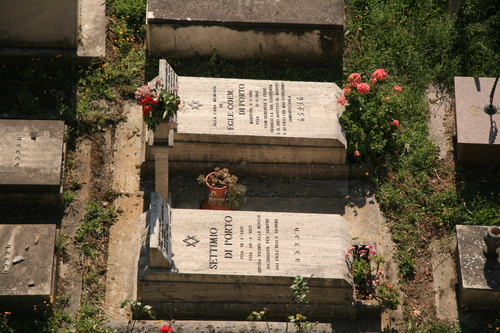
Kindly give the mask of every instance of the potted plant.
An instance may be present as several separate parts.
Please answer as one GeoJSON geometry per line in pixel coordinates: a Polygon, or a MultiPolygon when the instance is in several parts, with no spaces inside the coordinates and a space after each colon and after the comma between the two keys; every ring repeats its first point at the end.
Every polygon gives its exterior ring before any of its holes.
{"type": "Polygon", "coordinates": [[[220,199],[223,206],[230,209],[234,209],[240,207],[246,200],[246,186],[237,183],[238,177],[231,174],[227,168],[222,168],[216,167],[214,171],[205,176],[206,175],[199,174],[198,180],[200,184],[206,184],[209,190],[209,197],[215,199],[220,199]]]}
{"type": "Polygon", "coordinates": [[[168,90],[167,90],[157,83],[155,89],[146,84],[137,89],[135,93],[135,98],[138,104],[142,105],[143,118],[149,129],[155,131],[160,122],[164,122],[171,126],[175,126],[177,124],[175,121],[178,109],[181,102],[177,95],[178,87],[176,86],[168,90]]]}

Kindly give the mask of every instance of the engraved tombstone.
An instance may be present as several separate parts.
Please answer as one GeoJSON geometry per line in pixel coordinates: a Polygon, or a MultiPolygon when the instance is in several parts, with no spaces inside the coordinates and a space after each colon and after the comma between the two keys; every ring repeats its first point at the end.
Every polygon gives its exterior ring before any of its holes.
{"type": "Polygon", "coordinates": [[[54,250],[54,246],[56,229],[55,225],[26,225],[0,224],[0,247],[3,265],[0,277],[0,312],[28,312],[34,310],[34,306],[43,311],[50,302],[50,298],[54,296],[56,264],[54,250]]]}
{"type": "MultiPolygon", "coordinates": [[[[170,228],[166,228],[169,245],[164,260],[170,262],[171,268],[146,263],[139,269],[138,296],[146,303],[151,305],[162,316],[168,316],[169,307],[177,309],[176,318],[195,318],[201,314],[209,318],[245,318],[253,311],[268,307],[270,316],[283,316],[289,297],[294,276],[300,275],[308,279],[310,290],[308,297],[315,307],[314,318],[330,318],[334,315],[352,319],[355,314],[352,279],[349,275],[344,255],[351,242],[348,223],[341,215],[237,211],[212,211],[171,208],[170,213],[170,228]]],[[[169,210],[168,205],[156,194],[152,199],[151,211],[169,210]]],[[[152,213],[151,223],[155,222],[156,213],[152,213]]],[[[165,248],[160,244],[158,252],[163,252],[165,248]]],[[[156,229],[156,225],[151,224],[150,228],[156,229]]]]}
{"type": "MultiPolygon", "coordinates": [[[[179,96],[184,103],[178,113],[178,126],[174,138],[174,148],[169,151],[170,173],[178,175],[195,176],[206,171],[207,163],[224,164],[240,175],[251,176],[301,177],[318,178],[346,177],[348,172],[346,161],[346,140],[338,118],[345,109],[337,103],[337,98],[343,93],[335,83],[208,78],[179,76],[175,79],[179,87],[179,96]]],[[[168,68],[169,74],[173,72],[168,64],[160,68],[168,68]]],[[[160,72],[160,78],[168,76],[160,72]]]]}
{"type": "Polygon", "coordinates": [[[63,121],[53,120],[26,120],[0,119],[0,167],[0,204],[5,205],[32,203],[30,204],[63,205],[62,196],[63,190],[62,175],[64,163],[65,144],[64,139],[65,126],[63,121]]]}

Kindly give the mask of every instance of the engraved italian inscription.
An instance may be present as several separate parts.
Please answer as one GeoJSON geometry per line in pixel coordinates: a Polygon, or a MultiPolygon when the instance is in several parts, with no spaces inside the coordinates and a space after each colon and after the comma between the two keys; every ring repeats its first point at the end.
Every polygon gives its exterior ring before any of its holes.
{"type": "MultiPolygon", "coordinates": [[[[232,132],[246,129],[251,126],[268,135],[283,136],[288,135],[290,123],[302,123],[307,122],[308,112],[306,105],[305,97],[296,93],[297,89],[289,89],[290,84],[283,82],[279,82],[265,83],[265,86],[261,87],[254,85],[248,84],[244,81],[239,84],[236,80],[235,83],[216,85],[212,85],[212,90],[211,123],[212,127],[221,129],[222,124],[225,131],[232,132]],[[218,96],[219,92],[223,95],[218,96]]],[[[193,108],[199,109],[196,105],[188,103],[193,108]]]]}
{"type": "Polygon", "coordinates": [[[232,215],[225,215],[223,222],[223,232],[214,227],[210,228],[209,249],[209,269],[216,269],[223,264],[229,264],[234,260],[241,262],[246,262],[250,264],[251,270],[256,270],[251,273],[260,273],[264,274],[272,270],[280,271],[280,247],[279,220],[275,218],[264,217],[259,213],[253,223],[235,221],[232,215]]]}

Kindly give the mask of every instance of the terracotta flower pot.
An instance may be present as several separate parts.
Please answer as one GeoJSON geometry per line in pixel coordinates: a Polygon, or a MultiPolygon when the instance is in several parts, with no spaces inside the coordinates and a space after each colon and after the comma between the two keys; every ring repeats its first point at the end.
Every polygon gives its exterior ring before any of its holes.
{"type": "Polygon", "coordinates": [[[228,188],[228,186],[226,186],[218,188],[212,186],[208,183],[208,179],[211,175],[215,173],[216,172],[211,172],[213,173],[208,174],[206,178],[206,182],[205,183],[208,188],[209,192],[209,196],[212,198],[214,198],[218,199],[223,198],[228,188]]]}

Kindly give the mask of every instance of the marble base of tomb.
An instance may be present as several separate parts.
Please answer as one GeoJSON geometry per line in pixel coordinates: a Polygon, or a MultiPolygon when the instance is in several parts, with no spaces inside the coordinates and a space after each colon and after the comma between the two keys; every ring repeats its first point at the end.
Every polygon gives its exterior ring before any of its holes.
{"type": "MultiPolygon", "coordinates": [[[[178,127],[173,135],[173,149],[169,150],[170,173],[177,176],[197,177],[198,174],[206,172],[207,163],[228,167],[239,175],[247,177],[347,178],[350,170],[346,165],[346,140],[338,118],[345,109],[336,102],[342,91],[335,83],[315,82],[300,82],[190,77],[178,77],[165,60],[161,60],[159,76],[152,81],[150,85],[159,81],[166,87],[179,86],[179,93],[183,102],[177,116],[178,127]]],[[[163,149],[165,145],[154,145],[150,147],[149,159],[154,158],[154,150],[163,149]]]]}
{"type": "Polygon", "coordinates": [[[305,214],[267,212],[198,210],[170,208],[156,193],[152,197],[149,220],[151,224],[148,241],[144,244],[139,268],[138,295],[143,302],[152,305],[159,316],[168,316],[172,308],[177,309],[176,318],[223,318],[244,319],[253,311],[267,307],[270,318],[283,318],[290,295],[294,277],[300,275],[308,279],[310,304],[299,307],[305,314],[314,307],[314,318],[330,318],[339,316],[345,319],[356,317],[356,308],[354,304],[354,287],[345,262],[344,254],[351,241],[348,222],[339,215],[305,214]]]}

